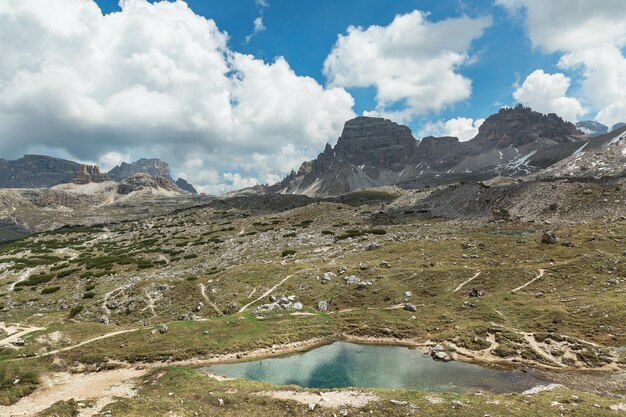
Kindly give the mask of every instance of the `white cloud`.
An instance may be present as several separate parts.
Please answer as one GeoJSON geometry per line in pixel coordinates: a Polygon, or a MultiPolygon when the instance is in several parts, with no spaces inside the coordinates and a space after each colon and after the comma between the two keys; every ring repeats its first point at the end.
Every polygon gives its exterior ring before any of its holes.
{"type": "Polygon", "coordinates": [[[107,152],[99,158],[98,162],[98,166],[105,171],[108,171],[114,167],[121,164],[123,162],[130,162],[130,155],[124,155],[118,152],[107,152]]]}
{"type": "Polygon", "coordinates": [[[269,4],[268,0],[255,0],[256,5],[259,7],[269,7],[269,4]]]}
{"type": "Polygon", "coordinates": [[[543,113],[555,113],[569,121],[576,122],[579,118],[587,112],[576,98],[568,97],[567,92],[570,86],[571,80],[562,73],[548,74],[539,69],[528,75],[522,85],[513,93],[513,97],[519,102],[543,113]]]}
{"type": "Polygon", "coordinates": [[[626,119],[626,58],[622,50],[626,45],[626,8],[623,0],[578,0],[574,2],[570,0],[495,0],[514,13],[520,12],[524,14],[527,30],[534,47],[539,48],[548,53],[563,53],[558,66],[565,70],[582,69],[581,99],[590,104],[597,113],[596,120],[609,125],[626,119]]]}
{"type": "Polygon", "coordinates": [[[457,72],[458,68],[470,61],[468,50],[472,41],[480,37],[485,29],[491,24],[491,18],[473,18],[464,17],[435,22],[428,21],[426,14],[417,10],[404,15],[398,15],[389,26],[349,27],[346,35],[339,35],[337,42],[324,63],[324,72],[331,86],[346,87],[377,87],[377,106],[374,113],[404,121],[435,111],[468,98],[471,93],[471,81],[457,72]],[[399,104],[402,109],[393,111],[399,104]]]}
{"type": "Polygon", "coordinates": [[[228,45],[228,36],[211,20],[195,14],[184,1],[151,3],[144,0],[122,0],[120,12],[104,15],[93,0],[0,0],[0,38],[12,40],[3,44],[0,65],[0,154],[6,157],[18,157],[32,149],[50,148],[79,160],[96,160],[105,165],[121,158],[159,157],[169,162],[174,171],[205,190],[216,190],[243,183],[226,174],[263,181],[287,173],[298,165],[290,158],[290,166],[273,161],[271,157],[292,146],[298,156],[313,157],[325,144],[339,136],[344,121],[353,116],[354,99],[342,88],[325,88],[311,78],[297,75],[282,57],[269,63],[234,51],[228,45]],[[263,156],[251,162],[250,154],[263,156]]]}
{"type": "Polygon", "coordinates": [[[258,16],[253,22],[253,31],[251,35],[246,36],[246,42],[250,42],[251,39],[257,34],[266,30],[266,28],[264,25],[262,16],[258,16]]]}
{"type": "Polygon", "coordinates": [[[485,119],[474,119],[462,117],[458,117],[445,121],[441,120],[427,123],[423,126],[418,135],[420,137],[433,136],[437,137],[448,136],[458,137],[461,142],[464,142],[473,139],[478,133],[479,127],[481,126],[485,119]]]}

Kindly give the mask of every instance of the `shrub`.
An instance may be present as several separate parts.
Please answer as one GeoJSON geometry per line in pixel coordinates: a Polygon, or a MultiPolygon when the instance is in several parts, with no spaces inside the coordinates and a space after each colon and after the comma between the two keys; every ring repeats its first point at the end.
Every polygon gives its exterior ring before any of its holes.
{"type": "Polygon", "coordinates": [[[29,277],[27,280],[19,282],[14,286],[16,287],[27,286],[35,286],[40,284],[44,284],[49,282],[54,278],[54,274],[40,274],[42,275],[37,275],[29,277]]]}
{"type": "Polygon", "coordinates": [[[84,310],[84,306],[82,305],[77,305],[70,310],[69,314],[69,318],[72,318],[76,316],[84,310]]]}
{"type": "Polygon", "coordinates": [[[89,292],[89,291],[93,290],[96,286],[95,284],[92,284],[88,285],[85,289],[85,291],[89,292]]]}
{"type": "Polygon", "coordinates": [[[48,287],[43,289],[41,292],[42,295],[51,294],[56,292],[60,290],[60,286],[54,286],[52,287],[48,287]]]}
{"type": "Polygon", "coordinates": [[[284,257],[288,256],[293,255],[296,253],[296,250],[290,249],[284,249],[281,256],[284,257]]]}
{"type": "Polygon", "coordinates": [[[90,291],[86,292],[85,292],[83,296],[83,299],[90,299],[94,298],[96,294],[94,292],[90,291]]]}

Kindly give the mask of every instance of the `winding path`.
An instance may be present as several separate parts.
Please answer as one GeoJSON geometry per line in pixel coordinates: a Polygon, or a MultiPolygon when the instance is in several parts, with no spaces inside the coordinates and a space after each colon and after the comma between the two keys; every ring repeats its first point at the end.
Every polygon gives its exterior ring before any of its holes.
{"type": "Polygon", "coordinates": [[[71,350],[76,348],[96,341],[101,340],[123,334],[134,332],[140,330],[140,328],[133,328],[135,329],[122,330],[105,334],[79,343],[78,344],[62,348],[47,352],[37,355],[39,357],[45,357],[53,355],[62,352],[71,350]]]}
{"type": "Polygon", "coordinates": [[[475,275],[470,278],[459,285],[453,292],[455,293],[462,289],[462,287],[474,280],[476,278],[481,275],[481,271],[477,271],[475,275]]]}
{"type": "Polygon", "coordinates": [[[523,289],[534,282],[540,279],[544,276],[545,270],[546,269],[539,269],[538,272],[539,272],[537,276],[533,279],[522,285],[510,291],[512,293],[516,293],[520,290],[523,289]]]}
{"type": "Polygon", "coordinates": [[[292,274],[291,274],[286,277],[277,284],[265,292],[260,296],[256,299],[245,305],[239,310],[239,314],[245,311],[248,307],[272,294],[277,288],[289,279],[298,273],[306,271],[307,270],[302,270],[292,274]]]}

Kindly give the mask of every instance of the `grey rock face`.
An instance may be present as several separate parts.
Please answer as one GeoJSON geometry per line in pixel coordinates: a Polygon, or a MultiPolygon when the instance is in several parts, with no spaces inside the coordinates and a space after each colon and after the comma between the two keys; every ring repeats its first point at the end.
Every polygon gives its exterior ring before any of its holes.
{"type": "Polygon", "coordinates": [[[169,165],[165,162],[158,159],[147,159],[143,158],[130,164],[123,162],[118,166],[115,167],[107,173],[109,177],[116,181],[121,181],[137,173],[143,173],[159,178],[159,177],[166,178],[171,180],[169,165]]]}
{"type": "Polygon", "coordinates": [[[595,121],[587,120],[589,121],[581,121],[576,123],[575,126],[589,137],[594,137],[602,135],[608,133],[608,127],[605,125],[595,121]]]}
{"type": "Polygon", "coordinates": [[[76,175],[79,170],[81,165],[75,162],[47,156],[35,155],[25,155],[24,157],[14,161],[8,161],[0,158],[0,188],[47,188],[64,183],[70,183],[76,175]]]}
{"type": "Polygon", "coordinates": [[[198,194],[197,190],[189,183],[184,179],[182,178],[178,178],[176,182],[176,184],[179,188],[192,194],[198,194]]]}

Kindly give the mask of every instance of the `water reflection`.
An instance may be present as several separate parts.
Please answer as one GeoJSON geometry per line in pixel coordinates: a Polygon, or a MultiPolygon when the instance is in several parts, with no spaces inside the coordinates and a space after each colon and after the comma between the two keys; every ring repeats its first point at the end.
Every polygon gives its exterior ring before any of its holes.
{"type": "Polygon", "coordinates": [[[236,378],[244,378],[260,381],[266,381],[281,385],[293,384],[308,388],[327,388],[360,387],[395,389],[409,389],[425,391],[466,392],[487,391],[496,393],[519,392],[547,382],[529,374],[497,370],[459,362],[437,362],[418,351],[398,346],[372,346],[338,342],[300,354],[251,362],[215,365],[202,369],[210,372],[236,378]]]}

